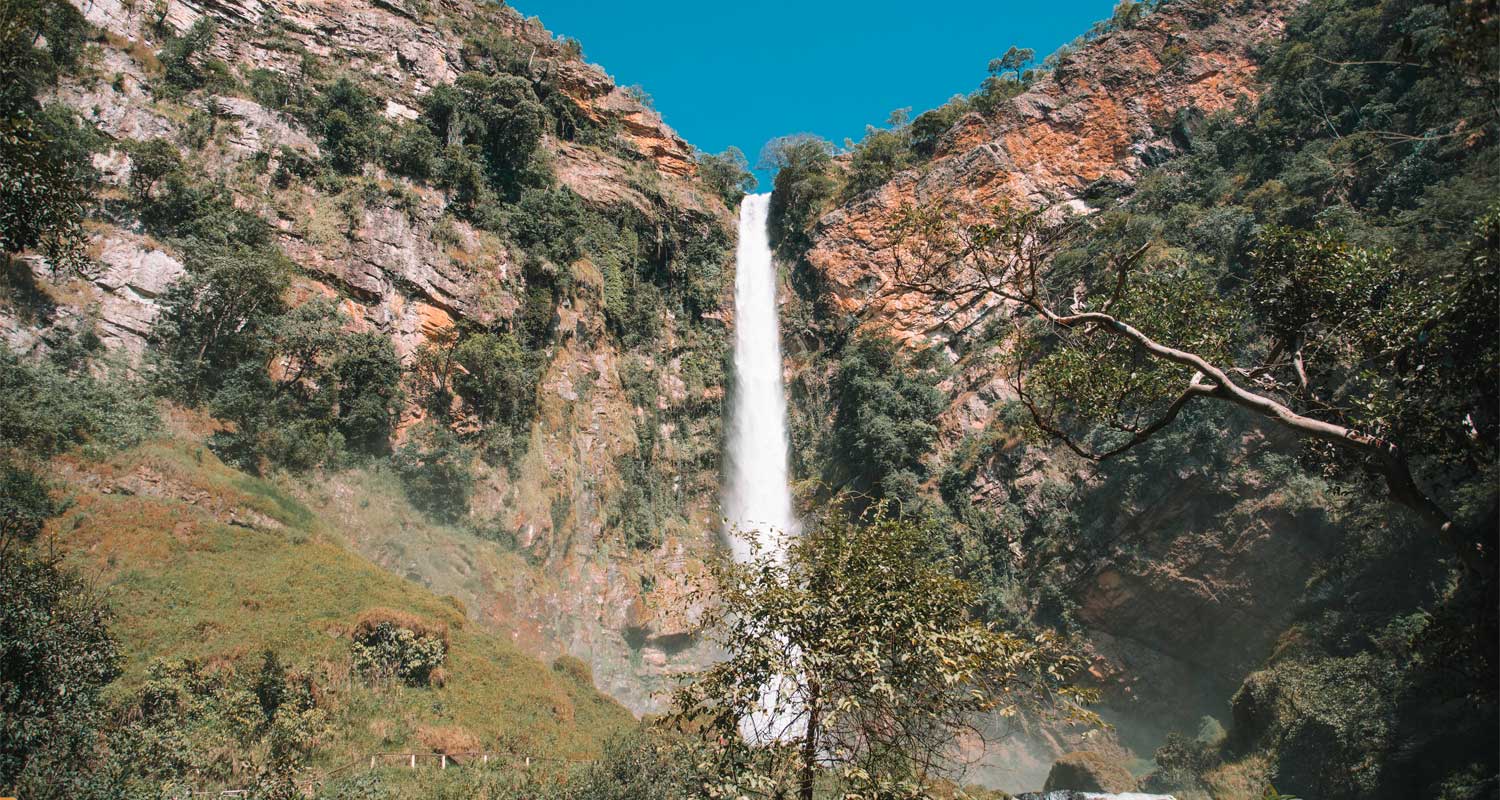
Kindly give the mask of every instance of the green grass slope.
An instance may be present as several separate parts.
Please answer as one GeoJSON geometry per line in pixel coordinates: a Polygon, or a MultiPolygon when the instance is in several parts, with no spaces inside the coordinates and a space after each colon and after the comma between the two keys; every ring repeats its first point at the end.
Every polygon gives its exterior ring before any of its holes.
{"type": "Polygon", "coordinates": [[[371,752],[414,751],[469,745],[570,759],[592,758],[606,738],[634,724],[628,711],[595,689],[586,668],[567,658],[550,667],[521,652],[503,636],[467,628],[462,604],[388,573],[343,546],[323,519],[273,485],[228,467],[188,436],[150,441],[100,462],[65,457],[57,465],[71,505],[50,524],[58,546],[83,574],[95,576],[117,614],[113,629],[128,660],[117,691],[128,692],[144,682],[148,665],[159,659],[186,659],[240,670],[255,669],[264,650],[276,650],[283,662],[318,677],[331,724],[311,763],[325,769],[371,752]],[[349,634],[359,616],[375,608],[416,616],[448,630],[450,645],[441,686],[372,685],[350,670],[349,634]]]}

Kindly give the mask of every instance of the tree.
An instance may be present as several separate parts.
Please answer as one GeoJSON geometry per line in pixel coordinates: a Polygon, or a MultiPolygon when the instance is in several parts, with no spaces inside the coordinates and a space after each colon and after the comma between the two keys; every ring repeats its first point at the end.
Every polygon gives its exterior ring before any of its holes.
{"type": "Polygon", "coordinates": [[[51,558],[44,558],[6,541],[0,543],[0,641],[0,790],[12,790],[22,797],[51,798],[93,796],[85,792],[98,756],[98,731],[105,718],[101,690],[120,673],[118,646],[108,633],[109,610],[94,590],[51,558]]]}
{"type": "Polygon", "coordinates": [[[347,446],[372,455],[383,455],[390,450],[390,435],[406,399],[401,388],[402,366],[391,339],[377,333],[368,331],[343,335],[333,367],[338,387],[338,425],[347,446]]]}
{"type": "Polygon", "coordinates": [[[1035,50],[1028,48],[1019,48],[1012,46],[1000,58],[994,59],[988,64],[988,70],[991,75],[1004,79],[1008,78],[1018,83],[1023,81],[1023,75],[1027,66],[1035,59],[1035,50]]]}
{"type": "Polygon", "coordinates": [[[731,208],[736,207],[743,196],[756,188],[758,182],[750,171],[747,159],[739,148],[731,146],[719,154],[698,153],[699,179],[731,208]]]}
{"type": "Polygon", "coordinates": [[[795,251],[804,250],[810,229],[826,202],[833,198],[836,186],[831,173],[833,148],[830,143],[810,134],[797,134],[773,140],[765,145],[760,155],[758,169],[776,169],[769,211],[772,239],[778,246],[795,251]]]}
{"type": "Polygon", "coordinates": [[[164,391],[175,399],[191,404],[199,404],[216,392],[238,365],[259,355],[264,328],[285,310],[281,295],[288,285],[290,269],[281,255],[245,248],[201,248],[188,254],[188,274],[171,286],[164,295],[161,312],[152,331],[158,378],[164,391]]]}
{"type": "Polygon", "coordinates": [[[8,254],[36,248],[55,272],[80,270],[87,263],[81,219],[89,201],[88,189],[93,174],[84,135],[71,120],[44,112],[34,97],[55,79],[60,71],[76,62],[87,24],[77,10],[68,4],[34,0],[0,0],[0,73],[6,76],[0,83],[0,248],[8,254]]]}
{"type": "Polygon", "coordinates": [[[835,453],[833,462],[851,471],[850,488],[898,503],[903,511],[911,511],[906,505],[916,500],[918,476],[926,473],[920,461],[935,441],[938,430],[935,420],[946,405],[942,394],[934,387],[941,378],[931,350],[913,357],[905,352],[899,343],[871,335],[858,335],[844,349],[834,381],[833,395],[838,398],[838,410],[834,420],[832,442],[835,453]]]}
{"type": "Polygon", "coordinates": [[[1038,711],[1090,722],[1094,718],[1080,706],[1089,695],[1066,681],[1084,662],[1052,633],[1024,639],[973,620],[975,589],[953,575],[950,563],[933,558],[936,533],[919,524],[890,517],[878,508],[859,521],[836,511],[787,544],[784,557],[768,546],[778,532],[744,533],[754,544],[754,558],[743,564],[720,562],[711,569],[717,592],[705,622],[729,655],[676,693],[674,711],[679,720],[702,726],[713,745],[707,760],[724,796],[796,797],[809,800],[818,781],[834,781],[843,797],[922,797],[928,782],[944,773],[956,736],[975,729],[978,716],[1038,711]]]}
{"type": "Polygon", "coordinates": [[[904,123],[904,110],[892,114],[893,125],[889,130],[868,126],[865,137],[857,144],[850,147],[849,169],[841,195],[845,201],[882,186],[910,163],[913,154],[910,128],[904,123]]]}
{"type": "MultiPolygon", "coordinates": [[[[1220,297],[1205,276],[1167,264],[1151,270],[1152,240],[1101,255],[1108,266],[1065,275],[1048,272],[1057,254],[1089,233],[1090,226],[1080,219],[1002,204],[983,212],[936,204],[904,211],[892,239],[900,251],[895,286],[959,305],[997,303],[1035,321],[1029,347],[1020,347],[1012,383],[1036,426],[1084,458],[1101,462],[1125,452],[1167,428],[1190,403],[1202,400],[1227,402],[1352,458],[1383,480],[1388,498],[1416,512],[1471,572],[1489,577],[1495,567],[1494,526],[1486,521],[1463,531],[1412,474],[1412,448],[1384,415],[1361,413],[1354,400],[1375,409],[1400,400],[1379,390],[1396,388],[1399,375],[1363,376],[1344,367],[1351,353],[1396,370],[1426,350],[1431,332],[1494,330],[1496,323],[1496,263],[1500,214],[1482,219],[1469,249],[1466,286],[1436,289],[1426,281],[1394,281],[1388,258],[1341,242],[1335,236],[1268,231],[1258,251],[1253,308],[1249,312],[1220,297]],[[1309,368],[1313,354],[1323,361],[1309,368]]],[[[1476,374],[1492,374],[1497,360],[1493,341],[1465,348],[1457,337],[1445,340],[1447,386],[1471,404],[1436,424],[1458,433],[1471,457],[1493,461],[1497,434],[1492,392],[1456,386],[1476,374]]]]}

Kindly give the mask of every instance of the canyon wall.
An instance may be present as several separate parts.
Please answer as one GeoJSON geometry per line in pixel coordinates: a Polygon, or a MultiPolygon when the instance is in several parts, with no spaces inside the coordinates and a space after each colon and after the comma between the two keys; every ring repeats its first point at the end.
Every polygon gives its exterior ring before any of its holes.
{"type": "MultiPolygon", "coordinates": [[[[955,464],[965,470],[965,492],[978,509],[1018,508],[1024,516],[1046,505],[1044,491],[1067,485],[1069,492],[1110,493],[1113,486],[1089,465],[1060,448],[1014,448],[1019,434],[1000,417],[1007,403],[1016,400],[1004,358],[1010,340],[987,330],[1005,311],[994,299],[962,307],[898,288],[893,232],[901,210],[938,198],[975,209],[1006,202],[1089,213],[1093,196],[1127,194],[1143,171],[1178,152],[1202,116],[1245,108],[1257,97],[1256,54],[1279,37],[1295,2],[1227,3],[1187,0],[1165,4],[1132,26],[1105,33],[1073,50],[991,115],[969,111],[939,139],[935,154],[820,216],[805,255],[805,300],[861,329],[946,353],[954,371],[940,387],[947,398],[929,475],[955,464]],[[997,442],[974,455],[974,441],[997,442]]],[[[1261,664],[1289,624],[1298,590],[1325,551],[1329,521],[1321,510],[1292,502],[1249,466],[1256,454],[1287,446],[1241,423],[1227,475],[1193,463],[1154,465],[1147,490],[1073,508],[1087,528],[1108,532],[1088,571],[1063,588],[1076,604],[1093,659],[1092,678],[1104,691],[1103,713],[1126,743],[1147,756],[1168,729],[1195,732],[1204,713],[1228,720],[1228,699],[1245,676],[1261,664]]],[[[818,395],[835,368],[804,340],[791,368],[805,425],[817,425],[835,399],[818,395]]]]}
{"type": "MultiPolygon", "coordinates": [[[[638,711],[657,708],[668,677],[698,660],[676,591],[716,535],[721,370],[732,279],[733,216],[722,199],[698,182],[695,152],[648,107],[579,55],[577,47],[503,5],[458,0],[186,1],[73,0],[97,31],[84,67],[63,79],[44,101],[63,105],[105,139],[94,160],[103,184],[99,210],[88,223],[95,269],[86,279],[59,278],[33,258],[12,281],[33,284],[43,303],[0,307],[0,336],[20,352],[45,346],[49,327],[89,321],[108,349],[139,365],[164,291],[185,273],[183,253],[119,210],[131,178],[133,143],[165,138],[208,181],[229,189],[235,207],[269,223],[276,247],[297,265],[292,301],[326,297],[337,303],[352,327],[388,336],[408,366],[426,343],[449,341],[460,328],[513,329],[527,294],[521,247],[452,213],[452,193],[372,165],[341,183],[296,173],[296,164],[321,159],[320,138],[305,119],[261,105],[247,86],[269,74],[293,86],[348,76],[373,98],[392,125],[416,118],[428,93],[472,68],[471,41],[499,39],[525,60],[522,71],[560,113],[599,133],[586,141],[548,131],[541,142],[549,168],[588,208],[635,221],[641,259],[669,262],[683,241],[712,241],[721,305],[692,320],[662,305],[654,340],[627,346],[605,317],[605,268],[586,257],[565,265],[572,289],[556,299],[533,423],[515,465],[482,468],[467,526],[487,537],[460,532],[414,543],[397,523],[364,527],[349,544],[390,570],[461,600],[470,615],[542,656],[572,653],[592,665],[599,686],[638,711]],[[217,25],[204,57],[226,64],[233,87],[185,92],[163,91],[162,47],[205,17],[217,25]],[[614,518],[632,479],[621,473],[626,462],[645,463],[662,494],[653,507],[671,507],[648,522],[658,537],[647,546],[626,543],[614,518]],[[649,386],[646,402],[621,386],[626,370],[649,386]]],[[[333,514],[351,497],[349,474],[307,483],[309,496],[333,514]]],[[[403,435],[427,414],[412,400],[398,426],[403,435]]]]}

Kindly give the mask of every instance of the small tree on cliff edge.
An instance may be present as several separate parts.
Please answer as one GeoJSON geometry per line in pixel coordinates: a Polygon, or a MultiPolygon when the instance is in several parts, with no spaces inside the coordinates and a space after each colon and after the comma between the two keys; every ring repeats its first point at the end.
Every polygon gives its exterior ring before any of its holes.
{"type": "Polygon", "coordinates": [[[758,544],[747,564],[718,563],[711,571],[717,590],[707,622],[729,657],[677,692],[675,712],[681,721],[705,727],[710,742],[706,788],[713,797],[813,798],[814,786],[837,786],[839,798],[923,798],[930,782],[944,773],[959,735],[979,732],[980,715],[1041,711],[1092,723],[1096,719],[1081,707],[1090,695],[1067,682],[1083,661],[1051,633],[1024,639],[973,620],[976,591],[932,555],[934,533],[915,522],[891,518],[878,506],[859,521],[837,512],[792,541],[783,557],[758,544]]]}

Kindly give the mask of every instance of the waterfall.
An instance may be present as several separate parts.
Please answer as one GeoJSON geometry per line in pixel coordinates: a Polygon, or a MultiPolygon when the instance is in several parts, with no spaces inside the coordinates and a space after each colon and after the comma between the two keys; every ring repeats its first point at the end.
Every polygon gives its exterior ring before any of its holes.
{"type": "Polygon", "coordinates": [[[785,538],[798,532],[788,480],[788,441],[777,304],[777,277],[767,229],[770,194],[747,195],[741,203],[736,262],[735,297],[734,392],[727,438],[727,477],[723,499],[723,510],[733,554],[737,560],[747,560],[751,547],[738,533],[752,531],[760,532],[763,544],[777,554],[784,550],[785,538]]]}
{"type": "MultiPolygon", "coordinates": [[[[728,537],[735,560],[743,562],[752,557],[752,547],[741,533],[758,532],[760,545],[778,560],[784,555],[788,537],[798,534],[788,479],[788,441],[777,304],[777,277],[767,229],[770,194],[747,195],[741,203],[736,264],[735,303],[734,392],[726,442],[727,475],[722,503],[728,537]]],[[[789,699],[782,697],[783,681],[775,679],[762,689],[760,710],[741,720],[741,731],[748,740],[764,743],[799,735],[800,718],[789,699]]]]}

